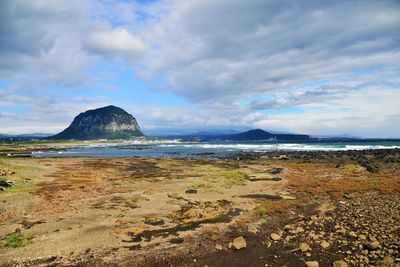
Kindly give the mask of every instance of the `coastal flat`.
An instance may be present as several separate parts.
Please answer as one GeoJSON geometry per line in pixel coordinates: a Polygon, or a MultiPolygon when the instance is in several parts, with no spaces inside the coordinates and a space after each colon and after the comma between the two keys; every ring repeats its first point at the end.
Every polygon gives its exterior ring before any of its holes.
{"type": "Polygon", "coordinates": [[[0,238],[4,244],[9,236],[14,233],[29,237],[24,244],[15,248],[0,246],[0,265],[81,266],[249,266],[249,262],[254,266],[304,266],[306,261],[318,261],[321,266],[331,266],[335,260],[344,260],[352,265],[363,266],[394,264],[399,252],[400,150],[310,153],[306,152],[251,154],[229,159],[212,160],[202,159],[111,158],[0,158],[0,168],[10,171],[7,177],[15,183],[0,194],[0,238]],[[237,250],[233,239],[243,236],[247,247],[237,250]],[[371,166],[360,165],[360,160],[368,160],[371,166]],[[273,232],[280,238],[270,238],[273,232]]]}

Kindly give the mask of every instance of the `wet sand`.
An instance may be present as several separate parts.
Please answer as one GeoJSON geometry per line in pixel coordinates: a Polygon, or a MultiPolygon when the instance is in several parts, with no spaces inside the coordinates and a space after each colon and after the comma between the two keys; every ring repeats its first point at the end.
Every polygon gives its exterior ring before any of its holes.
{"type": "Polygon", "coordinates": [[[316,261],[321,266],[332,266],[335,261],[343,260],[350,266],[398,266],[400,235],[399,213],[400,205],[400,150],[385,151],[261,153],[242,154],[231,158],[216,160],[125,158],[111,159],[93,158],[0,158],[0,168],[6,171],[4,177],[15,183],[0,194],[0,266],[221,266],[306,266],[307,261],[316,261]],[[3,246],[9,235],[16,232],[21,236],[31,236],[24,246],[13,248],[3,246]],[[245,248],[235,249],[237,237],[244,237],[245,248]]]}

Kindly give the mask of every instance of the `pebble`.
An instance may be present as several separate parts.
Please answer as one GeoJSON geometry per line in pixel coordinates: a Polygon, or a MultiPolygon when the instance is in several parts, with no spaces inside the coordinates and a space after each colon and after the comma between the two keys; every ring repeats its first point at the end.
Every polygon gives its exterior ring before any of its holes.
{"type": "Polygon", "coordinates": [[[348,267],[348,265],[345,261],[341,260],[338,260],[333,263],[333,267],[348,267]]]}
{"type": "Polygon", "coordinates": [[[271,233],[270,237],[273,241],[277,241],[281,239],[281,236],[275,233],[271,233]]]}
{"type": "Polygon", "coordinates": [[[327,249],[330,245],[330,243],[324,240],[323,240],[320,244],[321,247],[325,249],[327,249]]]}
{"type": "Polygon", "coordinates": [[[305,264],[307,267],[319,267],[319,263],[316,261],[306,261],[305,264]]]}
{"type": "Polygon", "coordinates": [[[304,243],[300,243],[299,248],[302,252],[306,252],[312,249],[310,247],[308,244],[304,243]]]}
{"type": "Polygon", "coordinates": [[[220,250],[220,252],[223,248],[222,245],[218,244],[216,244],[215,247],[216,250],[220,250]]]}
{"type": "Polygon", "coordinates": [[[232,243],[232,247],[237,250],[239,250],[243,248],[246,248],[247,246],[246,239],[245,241],[244,237],[240,236],[240,237],[235,238],[232,243]]]}

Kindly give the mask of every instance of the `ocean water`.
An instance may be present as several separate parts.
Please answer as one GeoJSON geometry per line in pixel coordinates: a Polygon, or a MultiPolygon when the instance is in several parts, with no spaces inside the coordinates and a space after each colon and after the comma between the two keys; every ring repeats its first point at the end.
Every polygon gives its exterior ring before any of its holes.
{"type": "Polygon", "coordinates": [[[243,152],[293,151],[339,151],[354,150],[377,149],[387,149],[400,148],[400,140],[390,141],[360,141],[345,142],[319,141],[298,143],[288,142],[201,142],[197,143],[171,142],[166,143],[160,142],[142,142],[114,144],[90,145],[91,144],[72,147],[60,147],[52,151],[38,152],[33,154],[34,157],[161,157],[184,158],[216,158],[228,156],[243,152]]]}

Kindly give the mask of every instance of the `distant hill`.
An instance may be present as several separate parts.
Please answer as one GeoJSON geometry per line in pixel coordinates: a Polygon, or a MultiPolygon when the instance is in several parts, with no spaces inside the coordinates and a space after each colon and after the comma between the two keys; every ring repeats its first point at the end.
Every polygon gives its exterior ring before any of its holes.
{"type": "Polygon", "coordinates": [[[185,140],[210,141],[214,141],[218,140],[225,141],[261,141],[266,140],[289,141],[305,141],[310,139],[309,135],[289,134],[278,134],[267,132],[261,129],[253,129],[245,132],[229,134],[220,134],[204,132],[200,132],[199,134],[184,135],[178,136],[180,135],[169,136],[169,138],[177,138],[185,140]]]}
{"type": "Polygon", "coordinates": [[[144,136],[135,118],[124,110],[118,107],[112,106],[105,107],[87,111],[79,114],[73,121],[70,126],[60,133],[47,138],[50,139],[70,139],[83,140],[106,139],[128,139],[132,137],[144,136]]]}
{"type": "Polygon", "coordinates": [[[221,136],[218,137],[225,140],[236,141],[252,141],[269,140],[290,141],[294,140],[299,141],[309,140],[309,136],[307,135],[291,134],[275,134],[267,132],[261,129],[253,129],[255,130],[251,130],[241,133],[221,136]]]}

